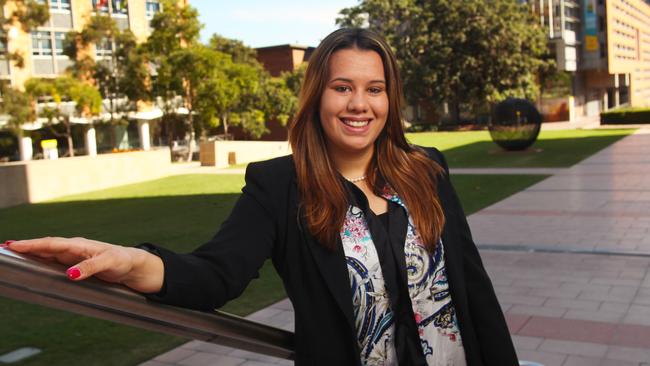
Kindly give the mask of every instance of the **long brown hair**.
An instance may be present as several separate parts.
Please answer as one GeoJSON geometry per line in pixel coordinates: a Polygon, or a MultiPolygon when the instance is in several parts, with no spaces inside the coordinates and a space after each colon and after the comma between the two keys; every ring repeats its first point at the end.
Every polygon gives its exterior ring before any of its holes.
{"type": "Polygon", "coordinates": [[[367,172],[369,184],[378,196],[383,187],[379,187],[380,178],[386,181],[396,192],[406,205],[421,238],[428,250],[432,252],[441,234],[444,224],[444,214],[437,195],[437,178],[443,169],[427,157],[425,153],[409,145],[404,135],[401,112],[403,98],[399,73],[394,54],[384,39],[374,32],[364,29],[339,29],[326,37],[311,55],[301,90],[299,108],[289,127],[289,138],[297,173],[297,180],[302,202],[301,209],[311,233],[323,245],[332,250],[336,248],[336,238],[343,224],[348,206],[346,191],[328,155],[325,139],[319,116],[321,96],[329,77],[328,63],[332,54],[338,50],[354,48],[373,51],[380,55],[383,62],[389,106],[386,124],[376,141],[374,155],[367,172]]]}

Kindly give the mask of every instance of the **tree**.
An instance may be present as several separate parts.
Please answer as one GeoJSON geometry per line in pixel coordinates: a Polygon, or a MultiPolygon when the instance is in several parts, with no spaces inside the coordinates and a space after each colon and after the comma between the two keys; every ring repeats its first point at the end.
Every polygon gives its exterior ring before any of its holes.
{"type": "Polygon", "coordinates": [[[409,101],[415,104],[422,100],[440,104],[444,102],[451,102],[454,119],[459,120],[460,104],[470,105],[475,111],[484,108],[490,103],[511,96],[532,98],[537,95],[536,74],[545,63],[542,57],[546,50],[546,40],[544,32],[533,16],[528,7],[514,0],[476,0],[458,1],[436,0],[362,0],[358,6],[343,9],[337,23],[343,26],[359,26],[364,24],[386,37],[396,54],[404,81],[405,93],[409,101]]]}
{"type": "MultiPolygon", "coordinates": [[[[49,18],[49,5],[45,2],[40,3],[35,0],[12,0],[14,8],[12,13],[4,16],[0,17],[1,41],[7,46],[7,35],[10,34],[11,28],[19,25],[24,32],[28,33],[37,27],[46,23],[49,18]]],[[[7,54],[7,58],[13,61],[15,66],[22,68],[24,67],[24,56],[18,51],[7,54]]],[[[8,0],[0,0],[0,9],[4,9],[7,4],[8,0]]]]}
{"type": "Polygon", "coordinates": [[[259,76],[258,71],[255,67],[248,64],[233,63],[230,56],[218,51],[213,51],[217,64],[210,76],[203,81],[197,95],[197,103],[202,119],[212,126],[223,126],[224,134],[228,136],[228,128],[231,123],[246,125],[245,129],[252,129],[255,135],[265,128],[254,128],[255,125],[263,124],[263,118],[260,118],[260,110],[248,104],[259,91],[259,76]]]}
{"type": "Polygon", "coordinates": [[[230,55],[234,63],[259,64],[256,58],[257,54],[256,50],[247,46],[242,41],[226,38],[216,33],[213,34],[208,43],[209,47],[217,51],[230,55]]]}
{"type": "Polygon", "coordinates": [[[288,72],[283,72],[281,76],[285,84],[292,92],[294,96],[299,97],[300,92],[302,83],[305,77],[307,67],[307,63],[302,63],[298,68],[292,71],[288,72]]]}
{"type": "MultiPolygon", "coordinates": [[[[218,68],[219,54],[204,45],[199,44],[178,49],[171,54],[169,60],[170,65],[174,65],[176,70],[175,77],[180,78],[182,87],[177,93],[183,97],[184,105],[188,112],[187,124],[190,128],[190,142],[194,140],[194,116],[197,98],[202,83],[208,79],[213,75],[214,70],[218,68]]],[[[190,154],[188,161],[192,158],[190,154]]]]}
{"type": "Polygon", "coordinates": [[[62,104],[64,102],[71,102],[74,107],[74,114],[80,117],[88,117],[97,115],[101,112],[102,104],[102,98],[97,88],[88,83],[69,76],[62,76],[55,79],[39,79],[33,78],[28,80],[25,84],[26,92],[31,99],[33,106],[37,101],[54,103],[54,106],[45,104],[40,114],[43,117],[47,118],[50,129],[57,137],[67,137],[69,156],[74,156],[74,149],[71,126],[71,119],[74,115],[69,111],[65,111],[62,104]],[[66,132],[62,134],[52,128],[53,122],[58,122],[63,123],[66,132]]]}
{"type": "MultiPolygon", "coordinates": [[[[161,5],[162,11],[155,14],[151,22],[152,32],[144,46],[145,59],[153,65],[151,84],[151,90],[152,96],[161,100],[164,114],[173,114],[178,105],[177,100],[186,96],[192,97],[193,93],[188,87],[188,82],[183,78],[188,76],[185,69],[192,69],[191,64],[177,64],[184,61],[191,55],[182,52],[183,48],[197,45],[201,27],[196,9],[188,5],[180,6],[176,0],[162,0],[161,5]]],[[[189,132],[187,136],[189,150],[187,160],[191,159],[192,153],[192,146],[195,136],[192,113],[190,113],[185,126],[189,132]]],[[[193,101],[183,100],[181,104],[193,106],[193,101]]]]}
{"type": "Polygon", "coordinates": [[[35,112],[30,98],[26,93],[15,88],[7,87],[2,91],[2,97],[0,105],[0,113],[9,115],[8,125],[10,130],[19,138],[23,136],[23,131],[21,127],[24,123],[30,122],[35,119],[35,112]]]}
{"type": "MultiPolygon", "coordinates": [[[[99,14],[92,17],[80,32],[74,30],[67,33],[64,48],[64,54],[74,61],[69,70],[75,77],[96,83],[103,98],[109,102],[108,110],[110,115],[110,124],[114,126],[124,119],[123,113],[136,109],[135,101],[148,99],[146,84],[148,76],[144,59],[133,34],[130,30],[120,30],[115,22],[111,17],[99,14]],[[98,62],[87,53],[93,44],[97,49],[104,51],[108,58],[98,62]]],[[[113,148],[116,143],[113,129],[111,136],[113,148]]]]}

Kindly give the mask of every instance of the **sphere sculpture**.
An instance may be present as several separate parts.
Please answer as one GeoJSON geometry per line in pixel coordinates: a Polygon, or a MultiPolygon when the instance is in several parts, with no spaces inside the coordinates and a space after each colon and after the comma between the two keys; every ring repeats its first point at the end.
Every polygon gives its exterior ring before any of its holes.
{"type": "Polygon", "coordinates": [[[513,151],[524,150],[531,146],[536,140],[540,131],[542,119],[541,115],[533,104],[527,100],[513,98],[509,98],[497,104],[494,108],[489,126],[489,130],[492,140],[499,146],[506,150],[513,151]]]}

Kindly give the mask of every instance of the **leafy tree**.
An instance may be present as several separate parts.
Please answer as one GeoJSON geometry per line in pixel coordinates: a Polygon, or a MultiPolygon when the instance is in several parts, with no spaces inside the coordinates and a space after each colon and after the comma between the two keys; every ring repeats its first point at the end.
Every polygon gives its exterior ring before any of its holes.
{"type": "MultiPolygon", "coordinates": [[[[192,81],[186,82],[185,78],[194,66],[190,64],[177,63],[186,62],[188,58],[200,55],[192,55],[183,51],[183,48],[191,48],[197,44],[201,27],[196,9],[188,5],[180,6],[176,0],[162,0],[161,5],[162,11],[155,14],[151,22],[152,32],[144,46],[144,58],[153,65],[153,70],[150,88],[153,97],[161,100],[164,114],[173,114],[178,105],[179,98],[183,101],[179,104],[189,106],[193,109],[194,100],[183,100],[183,97],[193,98],[194,93],[192,81]]],[[[191,159],[192,153],[192,145],[195,135],[192,112],[190,113],[186,123],[189,150],[187,160],[191,159]]],[[[173,120],[166,117],[164,120],[173,120]]]]}
{"type": "Polygon", "coordinates": [[[298,68],[292,71],[282,73],[281,77],[286,85],[292,92],[297,98],[300,93],[301,86],[305,76],[307,67],[307,63],[302,63],[298,68]]]}
{"type": "Polygon", "coordinates": [[[340,26],[359,26],[366,25],[386,37],[396,54],[404,80],[406,97],[413,103],[423,100],[439,104],[450,101],[454,118],[458,121],[461,104],[470,105],[475,110],[485,108],[487,104],[511,96],[532,98],[538,94],[536,82],[538,70],[546,65],[541,56],[546,52],[546,38],[544,32],[527,6],[515,0],[474,0],[458,1],[436,0],[362,0],[358,6],[343,9],[337,22],[340,26]]]}
{"type": "MultiPolygon", "coordinates": [[[[233,62],[231,56],[218,51],[210,50],[204,50],[206,58],[210,59],[214,64],[204,70],[209,71],[202,74],[201,83],[197,85],[195,98],[197,110],[201,120],[210,127],[223,126],[224,134],[228,135],[230,126],[239,126],[253,138],[258,138],[268,132],[265,121],[275,118],[284,125],[297,108],[297,98],[282,78],[270,76],[257,62],[251,63],[233,62]]],[[[205,67],[200,66],[194,71],[198,72],[205,67]]]]}
{"type": "MultiPolygon", "coordinates": [[[[7,45],[7,37],[11,28],[19,25],[24,32],[28,33],[35,28],[44,24],[49,20],[49,7],[47,3],[40,3],[34,0],[13,0],[14,9],[12,13],[7,16],[0,17],[1,42],[7,45]]],[[[22,68],[24,67],[24,56],[18,51],[7,54],[7,58],[13,61],[15,66],[22,68]]],[[[9,0],[0,0],[0,8],[4,9],[9,0]]]]}
{"type": "Polygon", "coordinates": [[[72,114],[64,110],[62,103],[67,102],[73,103],[76,116],[83,117],[97,116],[101,111],[102,103],[102,98],[100,92],[92,85],[88,83],[69,76],[62,76],[55,79],[41,79],[33,78],[28,80],[25,84],[26,93],[30,96],[33,105],[37,101],[47,102],[40,113],[41,117],[47,118],[50,129],[57,137],[67,137],[69,156],[74,156],[74,148],[71,127],[71,122],[72,114]],[[65,133],[61,134],[52,128],[52,124],[55,120],[63,124],[65,128],[65,133]],[[54,106],[48,104],[53,102],[54,106]]]}
{"type": "MultiPolygon", "coordinates": [[[[183,97],[184,105],[188,112],[187,124],[190,129],[190,142],[194,140],[194,116],[197,98],[202,82],[211,77],[218,66],[219,54],[204,45],[199,44],[178,49],[171,54],[168,62],[172,65],[176,65],[175,77],[180,78],[182,87],[177,93],[183,97]]],[[[192,159],[190,154],[188,160],[192,159]]]]}
{"type": "Polygon", "coordinates": [[[8,126],[11,131],[19,138],[23,136],[23,131],[21,127],[24,123],[30,122],[35,119],[35,114],[32,101],[26,93],[15,88],[7,87],[2,91],[2,97],[0,105],[0,113],[9,115],[8,126]]]}
{"type": "Polygon", "coordinates": [[[217,64],[210,76],[203,81],[197,95],[197,103],[202,119],[212,126],[223,126],[224,134],[228,135],[228,128],[231,123],[246,125],[245,129],[250,129],[254,130],[253,134],[258,134],[265,127],[255,128],[252,122],[256,121],[258,125],[263,124],[257,109],[249,103],[259,91],[259,76],[257,68],[248,64],[233,63],[229,55],[213,50],[217,64]]]}
{"type": "Polygon", "coordinates": [[[231,56],[233,63],[259,64],[256,58],[257,54],[256,50],[247,46],[241,41],[227,38],[215,33],[213,34],[208,43],[209,47],[217,51],[222,52],[231,56]]]}
{"type": "MultiPolygon", "coordinates": [[[[102,15],[94,15],[80,32],[72,30],[67,34],[63,53],[75,61],[69,70],[74,76],[83,80],[91,80],[96,83],[103,98],[109,102],[110,124],[115,125],[123,121],[124,117],[116,118],[125,112],[136,109],[135,100],[146,100],[148,96],[146,85],[147,75],[146,67],[142,53],[138,48],[135,37],[130,30],[120,30],[115,22],[110,16],[102,15]],[[109,58],[98,62],[88,52],[93,44],[98,49],[106,50],[109,58]]],[[[116,142],[113,130],[111,137],[113,148],[116,142]]]]}
{"type": "Polygon", "coordinates": [[[304,75],[305,68],[303,67],[293,72],[284,73],[281,77],[272,77],[256,59],[256,50],[246,46],[241,41],[229,39],[214,33],[209,43],[210,47],[229,57],[228,59],[222,58],[219,64],[219,68],[201,88],[200,96],[201,114],[202,120],[207,121],[209,126],[223,126],[224,132],[227,136],[229,125],[239,126],[253,138],[258,138],[268,132],[266,121],[276,119],[284,126],[297,109],[297,99],[301,81],[304,75]]]}

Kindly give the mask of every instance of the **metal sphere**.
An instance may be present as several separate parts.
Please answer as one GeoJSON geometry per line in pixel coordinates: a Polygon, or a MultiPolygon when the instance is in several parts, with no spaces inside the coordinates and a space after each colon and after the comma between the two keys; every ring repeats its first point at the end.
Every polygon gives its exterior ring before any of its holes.
{"type": "Polygon", "coordinates": [[[495,143],[506,150],[513,151],[524,150],[531,146],[536,140],[540,132],[542,117],[535,106],[530,101],[523,99],[509,98],[497,104],[494,108],[489,126],[490,136],[495,143]]]}

